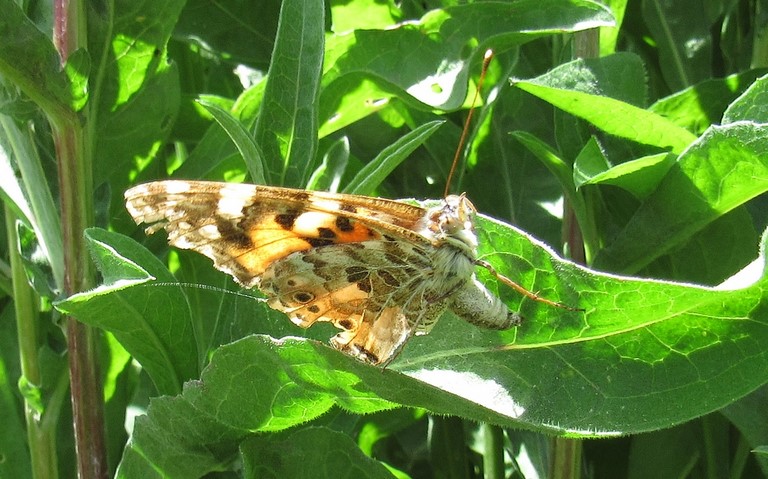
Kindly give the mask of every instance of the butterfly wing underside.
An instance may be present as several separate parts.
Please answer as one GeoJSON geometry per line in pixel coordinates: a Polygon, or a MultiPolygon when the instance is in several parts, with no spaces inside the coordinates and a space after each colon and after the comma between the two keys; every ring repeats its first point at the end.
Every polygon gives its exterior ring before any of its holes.
{"type": "Polygon", "coordinates": [[[283,188],[207,182],[166,181],[138,185],[125,193],[127,208],[136,222],[149,224],[148,233],[164,227],[170,244],[183,249],[191,249],[210,257],[217,268],[229,274],[246,287],[259,286],[267,295],[270,306],[287,313],[296,324],[307,328],[316,321],[329,321],[342,331],[331,340],[335,347],[368,362],[377,364],[391,358],[414,332],[426,331],[445,308],[443,299],[431,302],[413,281],[420,268],[429,266],[424,249],[431,247],[430,240],[415,231],[426,212],[422,208],[395,201],[352,195],[340,195],[283,188]]]}
{"type": "Polygon", "coordinates": [[[291,255],[268,268],[264,275],[261,288],[269,298],[270,307],[286,312],[293,322],[303,327],[309,327],[316,321],[330,321],[342,331],[330,341],[336,348],[367,362],[378,364],[385,362],[395,355],[411,335],[427,332],[445,309],[447,298],[437,298],[425,287],[420,272],[431,267],[426,253],[417,246],[385,240],[362,243],[338,244],[291,255]]]}

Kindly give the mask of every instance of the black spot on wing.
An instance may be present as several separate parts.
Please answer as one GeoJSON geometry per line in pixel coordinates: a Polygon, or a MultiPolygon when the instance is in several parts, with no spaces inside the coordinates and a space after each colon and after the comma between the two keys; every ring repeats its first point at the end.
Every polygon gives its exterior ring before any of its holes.
{"type": "Polygon", "coordinates": [[[354,227],[350,219],[346,217],[338,216],[335,222],[336,226],[340,231],[345,232],[349,232],[354,230],[354,227]]]}
{"type": "Polygon", "coordinates": [[[304,291],[299,291],[293,294],[293,299],[300,303],[304,304],[310,302],[315,299],[315,296],[311,293],[304,291]]]}
{"type": "Polygon", "coordinates": [[[402,256],[392,253],[389,253],[389,252],[384,255],[388,262],[389,262],[394,265],[402,265],[407,264],[407,261],[403,260],[402,256]]]}
{"type": "Polygon", "coordinates": [[[293,210],[287,212],[276,215],[275,220],[276,223],[286,230],[291,230],[294,226],[295,222],[298,217],[300,212],[293,210]]]}
{"type": "Polygon", "coordinates": [[[347,281],[351,283],[357,283],[364,280],[368,277],[368,271],[364,267],[356,266],[351,266],[344,269],[347,276],[347,281]]]}
{"type": "Polygon", "coordinates": [[[318,257],[307,255],[302,255],[301,258],[303,262],[313,265],[315,269],[320,269],[324,268],[328,266],[327,262],[317,258],[318,257]]]}
{"type": "Polygon", "coordinates": [[[334,239],[336,238],[336,234],[332,229],[324,227],[319,227],[318,229],[317,227],[319,237],[325,239],[334,239]]]}
{"type": "Polygon", "coordinates": [[[304,239],[310,246],[315,247],[327,246],[328,245],[334,244],[334,241],[330,239],[320,238],[304,238],[304,239]]]}
{"type": "Polygon", "coordinates": [[[228,220],[218,217],[216,219],[216,226],[222,238],[224,238],[227,242],[235,244],[238,248],[245,249],[251,248],[253,245],[249,236],[246,235],[244,231],[235,224],[228,220]]]}
{"type": "Polygon", "coordinates": [[[371,284],[369,280],[365,280],[357,282],[357,286],[360,291],[367,293],[371,293],[372,289],[372,288],[371,284]]]}
{"type": "Polygon", "coordinates": [[[388,271],[384,270],[378,270],[377,274],[385,284],[391,287],[399,287],[400,283],[398,279],[388,271]]]}

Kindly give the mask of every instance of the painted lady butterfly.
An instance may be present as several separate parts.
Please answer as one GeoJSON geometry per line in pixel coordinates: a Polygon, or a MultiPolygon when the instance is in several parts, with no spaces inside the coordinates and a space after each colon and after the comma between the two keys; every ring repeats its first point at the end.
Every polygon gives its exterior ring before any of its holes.
{"type": "Polygon", "coordinates": [[[479,263],[476,255],[477,241],[473,222],[476,209],[465,196],[448,195],[438,206],[428,209],[397,201],[364,196],[327,193],[277,187],[195,181],[162,181],[135,186],[124,193],[128,210],[137,224],[149,223],[148,234],[165,227],[170,245],[197,251],[212,259],[216,268],[233,276],[242,286],[261,288],[272,308],[287,313],[294,323],[306,329],[316,321],[329,321],[342,331],[331,339],[332,346],[370,364],[387,364],[413,334],[427,334],[446,309],[474,325],[492,329],[506,329],[521,323],[521,318],[476,279],[474,269],[479,263]]]}

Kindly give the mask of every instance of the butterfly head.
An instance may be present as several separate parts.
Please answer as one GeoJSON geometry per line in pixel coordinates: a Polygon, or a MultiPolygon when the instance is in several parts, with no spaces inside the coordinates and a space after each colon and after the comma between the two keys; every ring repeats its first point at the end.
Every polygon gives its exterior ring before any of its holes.
{"type": "Polygon", "coordinates": [[[470,256],[474,256],[478,243],[474,228],[474,221],[476,210],[472,203],[466,198],[465,194],[459,195],[450,195],[445,198],[440,205],[433,208],[426,217],[432,234],[438,242],[446,242],[463,251],[470,256]]]}

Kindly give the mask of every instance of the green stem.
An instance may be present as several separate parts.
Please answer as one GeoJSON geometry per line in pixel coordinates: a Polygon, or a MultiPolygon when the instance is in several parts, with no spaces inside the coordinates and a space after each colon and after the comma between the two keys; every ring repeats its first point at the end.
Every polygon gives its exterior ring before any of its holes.
{"type": "Polygon", "coordinates": [[[759,1],[755,3],[755,11],[752,17],[753,27],[753,40],[752,49],[751,68],[762,68],[768,65],[768,25],[764,20],[766,14],[765,9],[765,5],[763,1],[759,1]]]}
{"type": "Polygon", "coordinates": [[[577,479],[581,477],[581,461],[583,444],[582,440],[557,437],[553,439],[552,453],[552,462],[549,477],[553,479],[577,479]]]}
{"type": "Polygon", "coordinates": [[[504,432],[500,427],[487,424],[483,424],[482,428],[484,443],[484,457],[483,455],[484,475],[484,479],[502,479],[505,477],[504,448],[504,432]]]}
{"type": "MultiPolygon", "coordinates": [[[[23,263],[19,252],[16,226],[17,218],[14,212],[5,206],[6,232],[11,270],[14,305],[16,320],[22,378],[30,388],[39,388],[42,383],[38,352],[40,348],[38,302],[36,295],[27,280],[23,263]]],[[[35,479],[54,479],[58,477],[58,465],[56,443],[56,421],[52,424],[41,420],[42,415],[50,413],[47,409],[41,410],[42,405],[38,404],[25,397],[24,405],[32,472],[35,479]]]]}
{"type": "Polygon", "coordinates": [[[730,474],[729,478],[736,479],[744,477],[744,471],[751,454],[751,448],[749,443],[743,434],[739,434],[739,437],[737,445],[732,461],[731,460],[730,474]]]}
{"type": "MultiPolygon", "coordinates": [[[[92,186],[89,149],[84,141],[84,130],[77,122],[65,131],[53,131],[59,165],[59,181],[65,273],[64,290],[67,295],[93,288],[93,271],[83,238],[83,230],[93,224],[92,186]]],[[[103,398],[94,330],[79,322],[74,317],[67,317],[66,321],[71,392],[79,475],[80,479],[104,478],[108,477],[104,437],[103,398]]]]}

